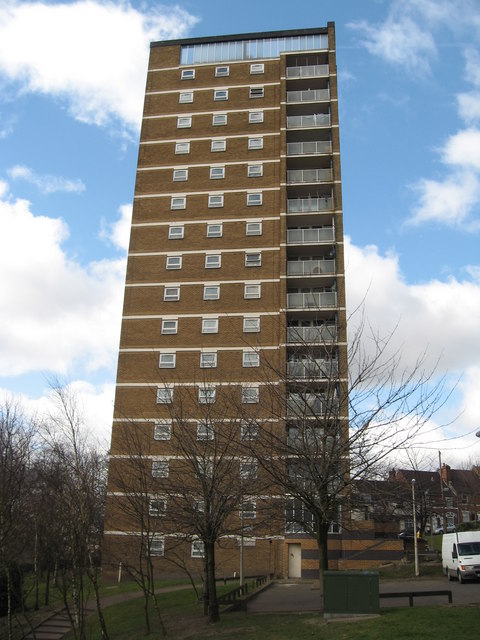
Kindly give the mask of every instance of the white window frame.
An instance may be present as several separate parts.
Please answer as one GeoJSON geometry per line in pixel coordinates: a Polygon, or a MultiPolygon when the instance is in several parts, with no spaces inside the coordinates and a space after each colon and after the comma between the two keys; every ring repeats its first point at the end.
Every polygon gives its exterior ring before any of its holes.
{"type": "Polygon", "coordinates": [[[208,197],[208,207],[211,208],[219,208],[224,207],[224,194],[210,194],[208,197]]]}
{"type": "Polygon", "coordinates": [[[188,180],[188,169],[174,169],[173,172],[173,181],[184,181],[188,180]]]}
{"type": "Polygon", "coordinates": [[[210,179],[224,179],[225,177],[225,168],[224,166],[222,167],[210,167],[210,179]]]}
{"type": "Polygon", "coordinates": [[[159,356],[159,365],[158,363],[159,368],[167,368],[171,369],[175,368],[176,364],[176,352],[170,352],[168,353],[160,353],[159,356]]]}
{"type": "Polygon", "coordinates": [[[185,209],[186,207],[186,196],[172,196],[171,199],[171,210],[176,210],[185,209]]]}
{"type": "Polygon", "coordinates": [[[167,500],[164,498],[150,497],[149,502],[149,515],[155,517],[165,517],[166,513],[167,505],[167,500]]]}
{"type": "Polygon", "coordinates": [[[261,206],[263,203],[263,193],[261,192],[257,192],[255,193],[247,193],[247,206],[261,206]]]}
{"type": "Polygon", "coordinates": [[[196,440],[203,441],[214,440],[214,429],[212,423],[201,421],[197,421],[197,433],[196,440]]]}
{"type": "Polygon", "coordinates": [[[166,256],[166,269],[169,270],[178,270],[182,268],[182,257],[183,256],[180,255],[176,256],[166,256]]]}
{"type": "Polygon", "coordinates": [[[219,318],[202,318],[202,334],[214,334],[218,333],[219,325],[219,318]]]}
{"type": "Polygon", "coordinates": [[[200,352],[200,368],[217,368],[217,352],[200,352]]]}
{"type": "Polygon", "coordinates": [[[221,152],[226,151],[226,146],[227,142],[225,138],[221,140],[211,140],[211,152],[221,152]]]}
{"type": "Polygon", "coordinates": [[[228,89],[215,89],[214,92],[214,101],[224,101],[228,100],[228,89]]]}
{"type": "Polygon", "coordinates": [[[263,74],[264,72],[264,63],[254,63],[250,64],[250,74],[252,75],[259,74],[263,74]]]}
{"type": "Polygon", "coordinates": [[[264,112],[263,110],[261,111],[250,111],[248,120],[249,124],[253,124],[262,123],[264,122],[264,112]]]}
{"type": "Polygon", "coordinates": [[[229,76],[229,67],[228,65],[225,65],[221,66],[217,66],[215,69],[215,77],[225,77],[229,76]]]}
{"type": "Polygon", "coordinates": [[[181,72],[181,80],[186,80],[195,79],[195,69],[182,69],[181,72]]]}
{"type": "Polygon", "coordinates": [[[253,99],[258,98],[264,98],[265,96],[265,90],[264,86],[260,86],[256,85],[255,86],[251,86],[249,89],[249,98],[253,99]]]}
{"type": "Polygon", "coordinates": [[[261,322],[260,316],[254,316],[256,317],[248,316],[243,317],[243,333],[256,333],[260,332],[260,328],[261,322]]]}
{"type": "Polygon", "coordinates": [[[261,252],[246,252],[245,255],[245,267],[260,267],[262,263],[262,256],[261,252]]]}
{"type": "Polygon", "coordinates": [[[215,403],[216,399],[216,387],[212,385],[207,385],[203,387],[199,387],[198,392],[198,400],[199,404],[211,404],[215,403]]]}
{"type": "Polygon", "coordinates": [[[259,150],[264,148],[264,141],[263,137],[259,137],[258,136],[254,137],[249,137],[248,140],[248,149],[251,150],[259,150]]]}
{"type": "Polygon", "coordinates": [[[228,115],[226,114],[213,114],[212,117],[212,126],[223,126],[227,125],[228,121],[228,115]]]}
{"type": "Polygon", "coordinates": [[[152,460],[152,477],[165,478],[169,477],[169,460],[152,460]]]}
{"type": "Polygon", "coordinates": [[[166,441],[171,439],[172,428],[172,424],[168,421],[161,420],[154,423],[154,440],[161,441],[166,441]]]}
{"type": "Polygon", "coordinates": [[[222,237],[223,235],[223,224],[221,223],[207,223],[207,229],[206,234],[207,238],[215,238],[222,237]]]}
{"type": "Polygon", "coordinates": [[[245,284],[244,287],[244,299],[260,299],[261,297],[261,284],[245,284]]]}
{"type": "Polygon", "coordinates": [[[262,177],[263,175],[263,164],[249,164],[247,170],[247,177],[262,177]]]}
{"type": "Polygon", "coordinates": [[[240,477],[243,479],[256,479],[258,476],[258,463],[253,459],[244,460],[240,461],[240,477]]]}
{"type": "Polygon", "coordinates": [[[157,387],[156,402],[158,404],[171,404],[173,401],[174,390],[173,387],[157,387]]]}
{"type": "Polygon", "coordinates": [[[204,290],[203,299],[206,300],[216,300],[220,299],[220,285],[204,285],[204,290]],[[217,294],[214,298],[213,295],[213,291],[209,293],[208,292],[207,290],[211,290],[215,289],[217,293],[217,294]]]}
{"type": "Polygon", "coordinates": [[[179,301],[180,299],[180,286],[171,287],[169,286],[165,286],[164,289],[164,301],[179,301]]]}
{"type": "Polygon", "coordinates": [[[242,404],[255,404],[259,402],[259,398],[260,392],[259,386],[243,386],[241,390],[241,398],[242,404]]]}
{"type": "Polygon", "coordinates": [[[193,103],[194,98],[194,94],[193,91],[187,91],[183,92],[179,92],[179,103],[182,104],[189,103],[193,103]]]}
{"type": "Polygon", "coordinates": [[[161,537],[156,534],[154,534],[149,543],[149,555],[151,556],[160,557],[164,556],[165,552],[165,541],[164,537],[161,537]]]}
{"type": "Polygon", "coordinates": [[[163,319],[161,327],[161,335],[174,335],[178,333],[178,319],[163,319]]]}
{"type": "Polygon", "coordinates": [[[246,441],[252,441],[258,439],[258,426],[256,423],[242,422],[240,426],[241,440],[246,441]]]}
{"type": "Polygon", "coordinates": [[[168,235],[168,239],[183,239],[184,237],[184,226],[182,225],[170,225],[169,228],[168,235]]]}
{"type": "Polygon", "coordinates": [[[221,254],[206,254],[205,259],[205,268],[221,268],[221,254]]]}
{"type": "Polygon", "coordinates": [[[205,558],[205,553],[204,542],[201,540],[192,540],[191,547],[191,557],[201,559],[205,558]]]}
{"type": "Polygon", "coordinates": [[[246,222],[246,235],[249,236],[261,236],[263,231],[262,226],[262,222],[260,221],[253,221],[251,222],[246,222]]]}
{"type": "Polygon", "coordinates": [[[190,152],[190,141],[179,141],[175,143],[175,154],[179,155],[182,154],[189,154],[190,152]]]}
{"type": "Polygon", "coordinates": [[[192,116],[178,116],[177,119],[177,128],[191,128],[192,126],[192,116]]]}
{"type": "Polygon", "coordinates": [[[260,354],[255,351],[244,351],[242,355],[242,366],[245,368],[255,368],[260,366],[260,354]]]}
{"type": "Polygon", "coordinates": [[[239,516],[242,520],[249,519],[256,519],[256,500],[245,498],[243,498],[241,504],[239,511],[239,516]]]}

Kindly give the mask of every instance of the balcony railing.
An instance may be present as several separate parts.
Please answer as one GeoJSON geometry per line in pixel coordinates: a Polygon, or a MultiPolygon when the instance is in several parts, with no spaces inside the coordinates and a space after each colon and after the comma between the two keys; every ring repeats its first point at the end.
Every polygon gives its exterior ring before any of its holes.
{"type": "Polygon", "coordinates": [[[337,397],[329,400],[320,394],[308,393],[303,394],[299,393],[290,393],[287,397],[287,416],[300,418],[305,417],[312,417],[316,415],[325,415],[327,412],[332,415],[338,414],[339,406],[337,397]]]}
{"type": "Polygon", "coordinates": [[[288,199],[287,204],[287,212],[291,213],[310,212],[316,212],[332,210],[333,208],[333,199],[330,197],[319,197],[315,198],[302,198],[288,199]]]}
{"type": "Polygon", "coordinates": [[[321,141],[299,142],[287,143],[287,156],[301,155],[305,155],[326,154],[331,153],[331,143],[328,139],[327,141],[321,141]]]}
{"type": "Polygon", "coordinates": [[[334,242],[335,236],[334,236],[334,227],[321,227],[323,228],[303,229],[287,229],[287,244],[307,244],[329,243],[334,242]]]}
{"type": "Polygon", "coordinates": [[[319,359],[311,359],[313,360],[291,362],[287,362],[287,375],[297,378],[305,379],[330,377],[338,375],[338,364],[337,360],[319,359]]]}
{"type": "Polygon", "coordinates": [[[313,292],[309,293],[291,293],[287,294],[287,309],[316,309],[336,307],[337,303],[337,296],[336,292],[313,292]]]}
{"type": "Polygon", "coordinates": [[[335,342],[337,337],[337,330],[335,325],[323,325],[319,326],[297,327],[287,327],[287,343],[317,343],[322,344],[335,342]]]}
{"type": "Polygon", "coordinates": [[[327,259],[323,260],[310,260],[288,261],[287,264],[287,275],[292,276],[334,274],[335,272],[335,260],[330,260],[327,259]]]}
{"type": "Polygon", "coordinates": [[[287,183],[290,184],[312,183],[323,182],[327,182],[332,180],[332,173],[331,169],[307,169],[305,170],[291,170],[287,171],[287,183]]]}
{"type": "Polygon", "coordinates": [[[315,77],[324,77],[329,75],[329,65],[305,65],[307,66],[287,67],[286,72],[287,78],[315,77]]]}
{"type": "Polygon", "coordinates": [[[287,116],[287,129],[296,128],[308,128],[330,126],[330,114],[314,114],[312,115],[287,116]]]}
{"type": "Polygon", "coordinates": [[[320,89],[318,90],[290,91],[287,92],[287,102],[303,102],[322,101],[329,100],[330,96],[329,89],[320,89]]]}

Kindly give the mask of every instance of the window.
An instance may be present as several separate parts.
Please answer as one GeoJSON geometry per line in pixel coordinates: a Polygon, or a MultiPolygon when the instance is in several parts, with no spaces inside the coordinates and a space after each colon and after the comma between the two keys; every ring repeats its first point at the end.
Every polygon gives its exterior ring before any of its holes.
{"type": "Polygon", "coordinates": [[[258,465],[256,461],[250,460],[240,461],[240,477],[243,479],[253,479],[257,478],[258,472],[258,465]]]}
{"type": "Polygon", "coordinates": [[[263,165],[261,164],[257,164],[255,165],[248,165],[248,169],[247,173],[248,177],[259,177],[263,176],[263,165]]]}
{"type": "Polygon", "coordinates": [[[252,150],[259,149],[263,149],[263,138],[261,137],[252,137],[248,138],[248,149],[252,150]]]}
{"type": "Polygon", "coordinates": [[[247,222],[246,225],[246,236],[262,235],[262,222],[247,222]]]}
{"type": "Polygon", "coordinates": [[[254,423],[249,423],[245,422],[241,424],[241,440],[253,440],[257,439],[258,435],[258,426],[254,423]]]}
{"type": "Polygon", "coordinates": [[[186,196],[181,196],[183,197],[172,197],[171,200],[171,208],[172,210],[185,209],[186,207],[186,196]]]}
{"type": "Polygon", "coordinates": [[[264,96],[264,87],[254,86],[256,87],[250,87],[249,96],[251,98],[263,98],[264,96]]]}
{"type": "Polygon", "coordinates": [[[171,431],[172,427],[170,422],[166,421],[158,421],[154,423],[154,440],[171,440],[171,431]]]}
{"type": "Polygon", "coordinates": [[[206,255],[205,258],[205,268],[220,268],[221,266],[221,255],[217,254],[213,255],[206,255]]]}
{"type": "Polygon", "coordinates": [[[250,74],[263,74],[264,72],[264,63],[254,63],[250,65],[250,74]]]}
{"type": "Polygon", "coordinates": [[[164,290],[164,301],[178,301],[180,298],[180,287],[176,286],[178,287],[165,287],[164,290]]]}
{"type": "Polygon", "coordinates": [[[176,353],[161,353],[159,356],[159,368],[175,368],[176,357],[176,353]]]}
{"type": "Polygon", "coordinates": [[[175,145],[175,154],[186,154],[190,153],[190,142],[176,142],[175,145]]]}
{"type": "Polygon", "coordinates": [[[155,477],[167,478],[169,474],[169,460],[153,460],[152,463],[152,476],[155,477]]]}
{"type": "Polygon", "coordinates": [[[245,285],[244,290],[244,298],[247,299],[256,299],[261,298],[261,286],[260,284],[256,284],[254,285],[245,285]]]}
{"type": "Polygon", "coordinates": [[[203,299],[206,300],[218,300],[220,297],[220,286],[218,285],[205,285],[204,288],[204,292],[203,299]]]}
{"type": "Polygon", "coordinates": [[[195,69],[183,69],[181,72],[181,79],[183,80],[194,79],[195,77],[195,69]]]}
{"type": "Polygon", "coordinates": [[[192,125],[192,116],[179,116],[177,119],[177,128],[190,128],[192,125]]]}
{"type": "Polygon", "coordinates": [[[176,334],[177,334],[178,330],[178,320],[176,319],[169,320],[171,319],[167,320],[162,320],[161,332],[163,335],[176,334]]]}
{"type": "Polygon", "coordinates": [[[173,181],[186,181],[188,178],[188,169],[177,169],[173,171],[173,181]]]}
{"type": "Polygon", "coordinates": [[[259,332],[260,330],[260,317],[244,317],[243,320],[243,332],[259,332]]]}
{"type": "Polygon", "coordinates": [[[202,321],[202,333],[218,333],[218,328],[219,324],[218,318],[203,318],[202,321]]]}
{"type": "Polygon", "coordinates": [[[215,68],[215,77],[222,77],[229,76],[229,66],[219,66],[215,68]]]}
{"type": "Polygon", "coordinates": [[[221,179],[225,178],[225,167],[211,167],[210,170],[210,179],[221,179]]]}
{"type": "Polygon", "coordinates": [[[204,513],[205,509],[205,502],[202,500],[196,500],[193,506],[195,512],[198,513],[204,513]]]}
{"type": "Polygon", "coordinates": [[[245,256],[245,266],[248,267],[254,267],[261,266],[261,253],[246,253],[245,256]]]}
{"type": "Polygon", "coordinates": [[[252,519],[256,518],[256,501],[254,500],[244,499],[241,504],[241,507],[239,511],[239,516],[242,520],[245,519],[252,519]]]}
{"type": "Polygon", "coordinates": [[[224,205],[224,196],[225,195],[222,194],[218,195],[209,195],[208,198],[208,207],[210,208],[223,207],[224,205]]]}
{"type": "Polygon", "coordinates": [[[189,91],[190,92],[180,92],[179,95],[179,103],[192,103],[194,98],[194,96],[193,92],[189,91]]]}
{"type": "Polygon", "coordinates": [[[249,123],[263,123],[264,121],[264,112],[262,111],[252,111],[250,112],[249,113],[249,123]]]}
{"type": "Polygon", "coordinates": [[[200,355],[200,368],[217,368],[217,352],[202,352],[200,355]]]}
{"type": "Polygon", "coordinates": [[[179,225],[181,226],[171,226],[169,227],[168,238],[171,239],[183,239],[184,235],[184,229],[183,225],[179,225]]]}
{"type": "Polygon", "coordinates": [[[212,424],[201,421],[197,422],[197,440],[214,440],[214,430],[212,424]]]}
{"type": "Polygon", "coordinates": [[[259,403],[259,386],[244,386],[241,390],[241,395],[242,403],[246,403],[248,404],[255,403],[259,403]]]}
{"type": "Polygon", "coordinates": [[[263,194],[261,193],[247,193],[247,206],[255,206],[262,205],[263,198],[263,194]]]}
{"type": "Polygon", "coordinates": [[[168,270],[177,269],[181,269],[182,267],[182,256],[167,256],[166,259],[166,269],[168,270]]]}
{"type": "Polygon", "coordinates": [[[156,400],[157,404],[169,404],[173,402],[173,388],[162,387],[157,389],[157,393],[156,400]]]}
{"type": "Polygon", "coordinates": [[[203,387],[200,387],[198,391],[198,400],[200,404],[207,404],[214,403],[216,399],[216,388],[213,386],[207,386],[203,387]]]}
{"type": "Polygon", "coordinates": [[[212,125],[215,126],[222,126],[227,124],[227,114],[213,114],[212,119],[212,125]]]}
{"type": "Polygon", "coordinates": [[[191,550],[191,557],[194,558],[204,558],[205,556],[204,544],[203,541],[199,540],[194,540],[192,541],[191,550]]]}
{"type": "Polygon", "coordinates": [[[149,516],[165,516],[166,512],[167,503],[166,499],[150,498],[149,505],[149,516]]]}
{"type": "Polygon", "coordinates": [[[220,223],[216,223],[214,224],[207,224],[207,237],[222,237],[223,231],[223,225],[220,223]]]}
{"type": "Polygon", "coordinates": [[[164,556],[164,552],[165,546],[164,538],[154,535],[150,541],[149,546],[151,556],[164,556]]]}
{"type": "Polygon", "coordinates": [[[216,89],[218,90],[214,90],[214,101],[217,101],[228,100],[228,90],[224,89],[216,89]]]}
{"type": "Polygon", "coordinates": [[[226,140],[212,140],[211,143],[211,151],[214,152],[218,152],[225,151],[226,149],[226,140]]]}
{"type": "Polygon", "coordinates": [[[260,362],[259,353],[252,351],[243,352],[242,367],[258,367],[260,362]]]}

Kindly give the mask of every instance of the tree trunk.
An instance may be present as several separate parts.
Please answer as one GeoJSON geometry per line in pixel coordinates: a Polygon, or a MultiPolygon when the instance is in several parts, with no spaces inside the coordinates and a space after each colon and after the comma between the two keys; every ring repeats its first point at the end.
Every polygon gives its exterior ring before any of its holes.
{"type": "Polygon", "coordinates": [[[215,556],[214,543],[209,542],[205,546],[207,569],[207,588],[209,599],[209,622],[214,623],[219,622],[220,618],[219,613],[219,608],[216,590],[215,571],[215,556]]]}
{"type": "Polygon", "coordinates": [[[46,575],[45,596],[44,601],[44,605],[47,606],[49,605],[50,585],[50,572],[51,572],[50,568],[50,564],[48,561],[46,575]]]}
{"type": "Polygon", "coordinates": [[[329,523],[322,520],[318,519],[316,524],[317,526],[317,540],[319,564],[319,574],[320,588],[322,588],[323,578],[323,572],[328,569],[328,537],[329,523]]]}

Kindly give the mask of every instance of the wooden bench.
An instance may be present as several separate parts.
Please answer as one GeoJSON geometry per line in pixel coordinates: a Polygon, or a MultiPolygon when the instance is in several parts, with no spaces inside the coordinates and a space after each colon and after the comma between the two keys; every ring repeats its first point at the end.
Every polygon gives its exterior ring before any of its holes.
{"type": "Polygon", "coordinates": [[[379,593],[379,598],[396,598],[409,597],[409,606],[413,608],[413,601],[414,597],[437,596],[447,596],[450,604],[453,602],[451,590],[431,590],[427,591],[411,591],[397,592],[379,593]]]}

